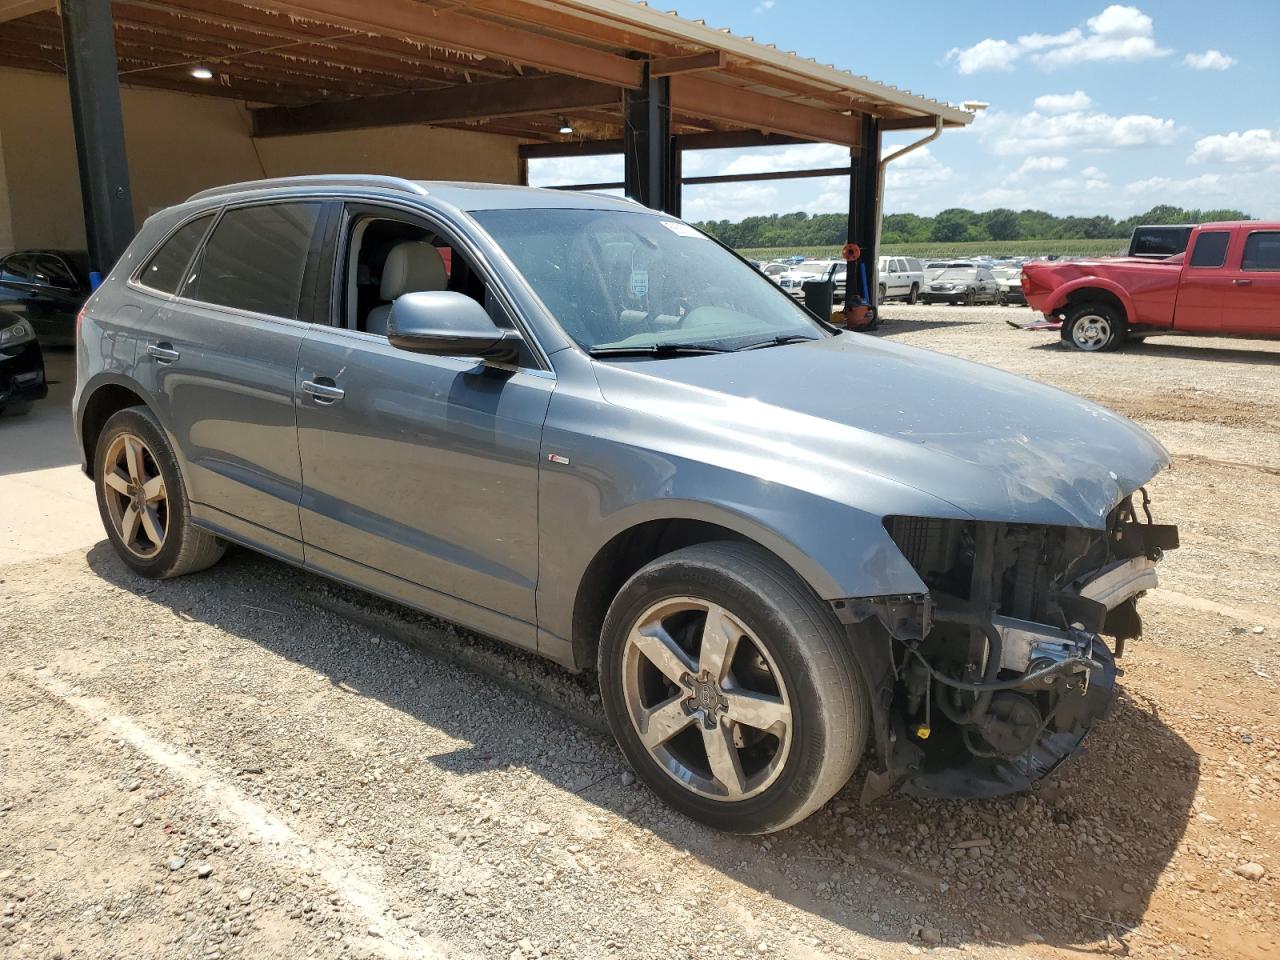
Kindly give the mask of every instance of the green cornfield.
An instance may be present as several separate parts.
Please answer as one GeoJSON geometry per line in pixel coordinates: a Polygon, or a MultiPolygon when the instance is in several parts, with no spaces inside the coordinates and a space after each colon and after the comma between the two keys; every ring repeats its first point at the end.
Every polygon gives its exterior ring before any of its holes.
{"type": "MultiPolygon", "coordinates": [[[[883,244],[880,253],[884,256],[909,256],[923,258],[955,258],[960,259],[984,255],[996,257],[1076,256],[1097,256],[1123,253],[1127,248],[1127,239],[1076,239],[1072,240],[1031,240],[937,243],[883,244]]],[[[745,248],[737,251],[748,258],[765,261],[796,255],[817,259],[839,258],[840,246],[792,247],[745,248]]]]}

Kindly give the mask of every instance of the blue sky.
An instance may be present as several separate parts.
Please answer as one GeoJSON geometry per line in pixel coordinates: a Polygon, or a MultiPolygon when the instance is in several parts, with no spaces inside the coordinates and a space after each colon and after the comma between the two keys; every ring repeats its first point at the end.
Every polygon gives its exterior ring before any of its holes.
{"type": "MultiPolygon", "coordinates": [[[[943,101],[985,100],[990,106],[967,131],[947,130],[939,141],[888,166],[885,211],[933,214],[947,206],[1037,208],[1060,214],[1106,213],[1120,218],[1163,202],[1189,207],[1238,207],[1255,216],[1280,217],[1280,0],[1149,0],[1131,5],[1096,2],[874,2],[870,0],[680,0],[678,13],[943,101]]],[[[847,204],[847,178],[685,188],[686,219],[729,218],[786,211],[835,212],[847,204]]],[[[826,144],[685,154],[685,175],[840,165],[848,153],[826,144]]],[[[532,183],[620,181],[622,158],[584,158],[531,164],[532,183]]],[[[893,134],[885,137],[887,151],[917,135],[893,134]]]]}

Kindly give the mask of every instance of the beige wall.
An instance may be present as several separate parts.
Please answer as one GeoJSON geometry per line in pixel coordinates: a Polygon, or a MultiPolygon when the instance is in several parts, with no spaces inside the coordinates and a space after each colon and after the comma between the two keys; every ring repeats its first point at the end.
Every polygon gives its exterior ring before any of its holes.
{"type": "MultiPolygon", "coordinates": [[[[422,179],[461,179],[514,183],[518,176],[517,146],[514,138],[428,127],[401,127],[256,140],[249,136],[249,112],[236,101],[124,87],[122,97],[135,217],[139,224],[150,212],[181,200],[203,187],[241,180],[306,173],[383,173],[422,179]]],[[[83,218],[66,80],[58,75],[0,68],[0,213],[0,254],[14,248],[41,246],[83,248],[83,218]]]]}

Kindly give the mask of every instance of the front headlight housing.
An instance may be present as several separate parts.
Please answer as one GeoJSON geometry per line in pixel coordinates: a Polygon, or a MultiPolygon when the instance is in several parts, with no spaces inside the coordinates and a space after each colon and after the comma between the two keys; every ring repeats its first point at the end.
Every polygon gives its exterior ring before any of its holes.
{"type": "Polygon", "coordinates": [[[22,320],[6,324],[4,320],[0,320],[0,335],[0,348],[15,346],[35,339],[34,331],[29,322],[22,320]]]}

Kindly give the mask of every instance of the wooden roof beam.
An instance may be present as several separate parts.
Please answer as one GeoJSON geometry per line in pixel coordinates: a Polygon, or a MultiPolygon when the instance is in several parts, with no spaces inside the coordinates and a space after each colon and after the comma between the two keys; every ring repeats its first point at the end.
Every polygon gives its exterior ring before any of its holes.
{"type": "Polygon", "coordinates": [[[639,90],[643,79],[643,68],[640,62],[564,40],[490,22],[459,12],[434,12],[415,0],[386,0],[353,8],[349,0],[287,0],[269,5],[271,9],[326,21],[355,30],[383,32],[488,57],[494,57],[561,74],[639,90]]]}
{"type": "Polygon", "coordinates": [[[657,77],[711,70],[725,69],[729,64],[729,58],[724,52],[719,50],[686,56],[658,58],[648,61],[650,75],[657,77]]]}
{"type": "Polygon", "coordinates": [[[610,106],[620,101],[617,89],[609,85],[571,77],[529,77],[426,91],[417,91],[336,102],[319,103],[295,108],[269,108],[253,111],[254,137],[265,137],[404,124],[427,124],[553,113],[578,109],[610,106]]]}
{"type": "Polygon", "coordinates": [[[0,23],[25,17],[54,7],[54,0],[0,0],[0,23]]]}
{"type": "Polygon", "coordinates": [[[672,110],[692,116],[720,120],[755,129],[786,134],[817,142],[829,142],[851,147],[860,144],[862,118],[794,103],[695,76],[676,76],[671,79],[670,101],[672,110]]]}

